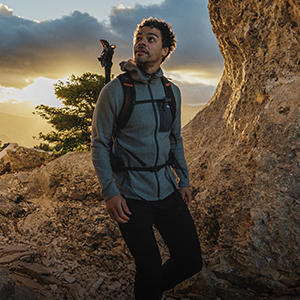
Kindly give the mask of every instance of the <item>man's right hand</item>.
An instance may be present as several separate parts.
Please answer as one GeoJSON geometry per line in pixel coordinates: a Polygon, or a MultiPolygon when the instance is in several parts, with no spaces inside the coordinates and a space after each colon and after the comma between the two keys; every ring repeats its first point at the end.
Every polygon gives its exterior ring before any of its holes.
{"type": "Polygon", "coordinates": [[[125,199],[119,194],[119,195],[114,196],[108,200],[106,202],[106,208],[111,218],[119,223],[126,223],[131,219],[127,216],[132,214],[131,213],[128,207],[125,199]]]}

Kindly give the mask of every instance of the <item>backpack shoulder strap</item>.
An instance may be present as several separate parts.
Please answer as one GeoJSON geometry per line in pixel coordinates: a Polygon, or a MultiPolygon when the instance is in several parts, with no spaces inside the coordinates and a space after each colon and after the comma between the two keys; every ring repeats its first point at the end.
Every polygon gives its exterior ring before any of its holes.
{"type": "MultiPolygon", "coordinates": [[[[134,84],[130,74],[127,72],[119,75],[117,77],[120,81],[122,85],[123,93],[123,105],[121,110],[117,118],[116,124],[118,130],[124,128],[129,120],[133,111],[136,100],[136,94],[134,84]]],[[[176,114],[176,103],[173,91],[170,83],[166,77],[162,75],[161,79],[165,92],[166,96],[170,101],[172,116],[173,122],[176,114]]]]}
{"type": "Polygon", "coordinates": [[[135,90],[134,86],[133,81],[129,73],[123,73],[118,76],[119,79],[122,85],[123,91],[123,105],[121,110],[117,118],[116,124],[118,129],[121,129],[125,127],[131,115],[134,108],[136,96],[135,90]]]}
{"type": "MultiPolygon", "coordinates": [[[[172,118],[173,122],[174,122],[176,114],[176,102],[174,94],[172,89],[171,84],[168,79],[164,76],[161,77],[161,78],[165,91],[166,97],[170,99],[170,103],[172,115],[172,118]]],[[[172,131],[171,130],[171,134],[174,140],[176,145],[177,145],[177,141],[176,137],[172,131]]]]}
{"type": "Polygon", "coordinates": [[[163,86],[164,86],[165,93],[167,98],[169,98],[171,100],[170,105],[171,103],[171,108],[173,121],[174,123],[176,112],[176,103],[174,94],[172,89],[171,84],[168,79],[164,76],[161,77],[161,78],[163,86]]]}

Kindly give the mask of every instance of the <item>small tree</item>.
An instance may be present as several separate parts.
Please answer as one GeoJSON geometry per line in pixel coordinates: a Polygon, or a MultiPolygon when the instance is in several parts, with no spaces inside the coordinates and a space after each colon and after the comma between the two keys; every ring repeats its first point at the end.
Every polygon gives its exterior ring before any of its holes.
{"type": "Polygon", "coordinates": [[[39,115],[56,129],[46,134],[40,132],[36,138],[44,140],[47,143],[42,143],[34,147],[42,150],[51,151],[57,156],[65,154],[72,151],[86,151],[90,149],[91,128],[92,116],[95,105],[100,91],[105,84],[105,79],[103,76],[91,73],[85,73],[78,77],[74,75],[70,76],[65,84],[61,81],[54,85],[55,94],[58,99],[62,100],[63,107],[50,107],[43,104],[35,107],[36,111],[33,113],[39,115]]]}

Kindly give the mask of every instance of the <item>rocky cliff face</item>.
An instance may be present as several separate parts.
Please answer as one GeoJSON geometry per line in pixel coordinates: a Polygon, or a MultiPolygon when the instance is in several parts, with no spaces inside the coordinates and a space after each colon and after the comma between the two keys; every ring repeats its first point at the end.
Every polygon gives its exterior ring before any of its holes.
{"type": "Polygon", "coordinates": [[[228,283],[253,290],[257,294],[296,295],[300,285],[300,99],[300,2],[291,0],[238,0],[209,0],[209,9],[213,30],[217,38],[225,65],[223,75],[214,95],[209,103],[184,129],[185,148],[197,205],[197,223],[208,266],[218,276],[226,279],[228,283]]]}

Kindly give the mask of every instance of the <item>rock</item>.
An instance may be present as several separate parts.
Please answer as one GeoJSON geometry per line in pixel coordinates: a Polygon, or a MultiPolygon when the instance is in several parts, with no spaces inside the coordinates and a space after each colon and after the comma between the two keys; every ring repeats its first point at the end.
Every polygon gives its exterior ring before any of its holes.
{"type": "Polygon", "coordinates": [[[233,288],[226,288],[218,287],[217,290],[217,295],[223,299],[240,299],[251,300],[255,300],[257,299],[257,295],[246,290],[233,288]]]}
{"type": "Polygon", "coordinates": [[[117,281],[113,281],[115,282],[110,282],[107,287],[108,287],[109,290],[114,291],[115,291],[121,288],[121,284],[117,281]]]}
{"type": "MultiPolygon", "coordinates": [[[[45,204],[50,201],[55,201],[71,199],[76,200],[96,199],[100,200],[100,187],[93,168],[89,152],[69,153],[48,163],[45,167],[33,170],[32,172],[24,172],[6,175],[0,179],[0,204],[4,202],[7,205],[12,202],[17,203],[24,201],[34,203],[41,201],[45,204]]],[[[6,215],[9,212],[5,211],[6,215]]]]}
{"type": "Polygon", "coordinates": [[[17,284],[15,290],[15,294],[17,299],[20,300],[38,300],[43,299],[48,300],[53,299],[51,293],[44,287],[41,284],[30,278],[13,274],[13,278],[16,280],[17,284]]]}
{"type": "Polygon", "coordinates": [[[78,283],[68,284],[68,288],[70,295],[74,298],[72,299],[79,300],[83,299],[81,295],[82,295],[82,290],[81,286],[78,283]]]}
{"type": "Polygon", "coordinates": [[[5,264],[13,262],[20,259],[25,256],[28,257],[28,256],[31,257],[35,255],[35,253],[30,251],[26,251],[26,252],[15,253],[1,257],[0,259],[0,263],[3,264],[5,264]]]}
{"type": "Polygon", "coordinates": [[[67,281],[67,282],[71,284],[76,282],[76,277],[69,275],[71,274],[65,273],[63,275],[63,279],[67,281]]]}
{"type": "Polygon", "coordinates": [[[55,284],[50,284],[49,286],[53,292],[54,293],[56,293],[57,289],[58,291],[58,286],[55,284]]]}
{"type": "Polygon", "coordinates": [[[198,228],[207,267],[217,275],[236,287],[253,290],[256,294],[294,295],[300,283],[300,231],[300,134],[299,126],[300,114],[300,81],[299,54],[300,23],[299,19],[300,9],[299,2],[285,0],[263,1],[255,0],[251,1],[209,0],[209,10],[213,30],[217,38],[224,61],[224,72],[213,97],[209,102],[183,130],[185,149],[195,200],[192,210],[198,228]]]}
{"type": "Polygon", "coordinates": [[[40,300],[34,291],[27,287],[28,286],[22,285],[17,285],[13,294],[13,300],[40,300]]]}
{"type": "Polygon", "coordinates": [[[51,153],[36,149],[32,148],[27,148],[19,146],[18,144],[13,143],[10,144],[4,149],[0,152],[0,175],[1,175],[7,172],[12,172],[10,173],[17,172],[27,170],[31,170],[37,167],[39,167],[45,164],[54,158],[51,153]]]}
{"type": "MultiPolygon", "coordinates": [[[[41,264],[33,263],[19,262],[13,267],[15,272],[16,270],[18,273],[27,274],[27,275],[37,279],[37,280],[42,276],[48,276],[52,274],[47,270],[44,268],[39,265],[41,264]]],[[[12,270],[12,266],[10,269],[12,270]]]]}
{"type": "Polygon", "coordinates": [[[10,279],[9,274],[7,270],[5,270],[1,265],[0,268],[0,299],[13,300],[12,297],[13,292],[14,290],[15,282],[11,277],[10,279]]]}
{"type": "Polygon", "coordinates": [[[14,246],[4,246],[6,247],[1,247],[1,251],[4,255],[5,254],[13,252],[26,252],[28,249],[26,247],[14,246]]]}
{"type": "Polygon", "coordinates": [[[102,283],[104,282],[104,279],[103,278],[99,278],[98,280],[93,283],[92,288],[94,288],[95,291],[97,291],[102,283]]]}
{"type": "Polygon", "coordinates": [[[9,200],[4,197],[1,197],[0,195],[0,214],[4,216],[8,216],[10,215],[15,216],[19,215],[23,213],[23,209],[17,205],[17,204],[12,201],[9,200]]]}

